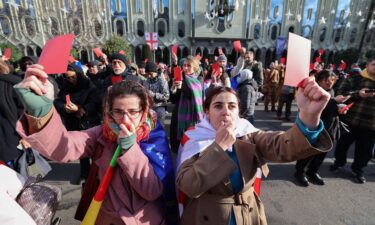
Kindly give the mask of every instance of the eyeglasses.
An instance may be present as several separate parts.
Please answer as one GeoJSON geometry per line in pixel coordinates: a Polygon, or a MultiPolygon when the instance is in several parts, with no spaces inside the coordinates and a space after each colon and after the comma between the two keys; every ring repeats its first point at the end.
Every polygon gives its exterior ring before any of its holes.
{"type": "Polygon", "coordinates": [[[113,110],[109,112],[112,118],[120,120],[121,119],[126,115],[130,118],[133,119],[137,119],[141,114],[142,110],[131,110],[127,112],[122,110],[113,110]]]}

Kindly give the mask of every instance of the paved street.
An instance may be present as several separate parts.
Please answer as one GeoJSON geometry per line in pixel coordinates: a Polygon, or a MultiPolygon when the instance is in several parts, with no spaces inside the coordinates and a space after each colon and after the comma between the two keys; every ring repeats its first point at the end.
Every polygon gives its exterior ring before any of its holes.
{"type": "MultiPolygon", "coordinates": [[[[375,164],[371,162],[364,172],[368,182],[364,184],[356,184],[351,179],[349,167],[344,170],[334,174],[328,170],[329,165],[333,163],[333,152],[331,151],[326,159],[319,173],[325,178],[326,185],[322,186],[311,185],[307,188],[301,187],[296,184],[293,176],[295,163],[282,164],[276,163],[269,163],[270,173],[269,177],[262,182],[261,198],[264,203],[269,224],[274,225],[286,224],[297,225],[375,225],[375,164]]],[[[54,184],[60,185],[63,189],[63,198],[56,216],[62,217],[62,224],[67,225],[74,225],[80,223],[73,219],[74,213],[80,197],[80,186],[70,184],[79,175],[79,165],[75,162],[68,164],[63,164],[51,163],[53,167],[53,171],[47,176],[47,180],[54,184]]],[[[266,113],[262,111],[262,103],[257,107],[256,116],[256,127],[267,130],[286,130],[293,124],[277,120],[274,112],[270,112],[266,113]]],[[[294,115],[296,111],[295,106],[293,109],[294,115]]],[[[351,163],[352,158],[348,159],[351,163]]]]}

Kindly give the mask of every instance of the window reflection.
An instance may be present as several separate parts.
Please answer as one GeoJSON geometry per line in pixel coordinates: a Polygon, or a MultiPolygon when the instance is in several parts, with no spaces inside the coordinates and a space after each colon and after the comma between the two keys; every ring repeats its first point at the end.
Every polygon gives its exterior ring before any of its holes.
{"type": "Polygon", "coordinates": [[[351,0],[338,0],[337,8],[336,12],[334,25],[334,29],[341,27],[345,27],[346,24],[348,20],[350,3],[351,3],[351,0]]]}
{"type": "Polygon", "coordinates": [[[312,32],[316,22],[317,18],[318,0],[307,0],[309,1],[305,1],[304,5],[302,21],[301,20],[302,33],[304,34],[302,34],[305,38],[309,38],[312,36],[312,32]]]}
{"type": "Polygon", "coordinates": [[[327,28],[325,28],[325,27],[321,29],[319,35],[319,39],[322,43],[325,39],[327,28]]]}
{"type": "Polygon", "coordinates": [[[271,24],[276,23],[277,23],[281,24],[282,20],[282,13],[279,12],[282,12],[284,4],[284,0],[270,0],[270,6],[269,17],[268,15],[271,24]]]}
{"type": "Polygon", "coordinates": [[[178,36],[181,38],[185,37],[185,23],[182,21],[181,20],[178,24],[178,36]]]}
{"type": "Polygon", "coordinates": [[[159,20],[157,25],[158,29],[158,33],[159,37],[164,37],[166,32],[166,29],[165,22],[161,20],[159,20]]]}
{"type": "Polygon", "coordinates": [[[261,28],[259,23],[257,23],[256,25],[255,23],[254,30],[254,39],[257,40],[259,39],[260,35],[260,30],[261,28]]]}
{"type": "Polygon", "coordinates": [[[137,32],[138,36],[143,37],[144,35],[145,30],[144,23],[144,22],[140,20],[140,21],[137,22],[137,32]]]}

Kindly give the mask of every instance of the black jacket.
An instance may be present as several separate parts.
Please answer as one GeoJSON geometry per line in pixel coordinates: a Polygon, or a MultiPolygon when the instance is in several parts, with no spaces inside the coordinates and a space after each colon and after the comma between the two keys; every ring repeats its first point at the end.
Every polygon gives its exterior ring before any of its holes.
{"type": "Polygon", "coordinates": [[[21,81],[21,78],[14,75],[4,75],[0,74],[0,138],[0,160],[5,162],[11,160],[17,159],[21,154],[21,152],[17,150],[17,146],[19,143],[20,137],[15,130],[15,126],[18,119],[23,111],[23,106],[16,93],[14,90],[13,86],[21,81]]]}

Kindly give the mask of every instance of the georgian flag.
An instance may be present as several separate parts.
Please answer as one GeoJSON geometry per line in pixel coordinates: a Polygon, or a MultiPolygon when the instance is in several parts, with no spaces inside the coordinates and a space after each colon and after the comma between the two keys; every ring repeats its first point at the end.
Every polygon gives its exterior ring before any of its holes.
{"type": "Polygon", "coordinates": [[[151,50],[156,50],[158,47],[158,33],[156,32],[146,32],[145,34],[145,38],[146,42],[150,47],[151,50]]]}

